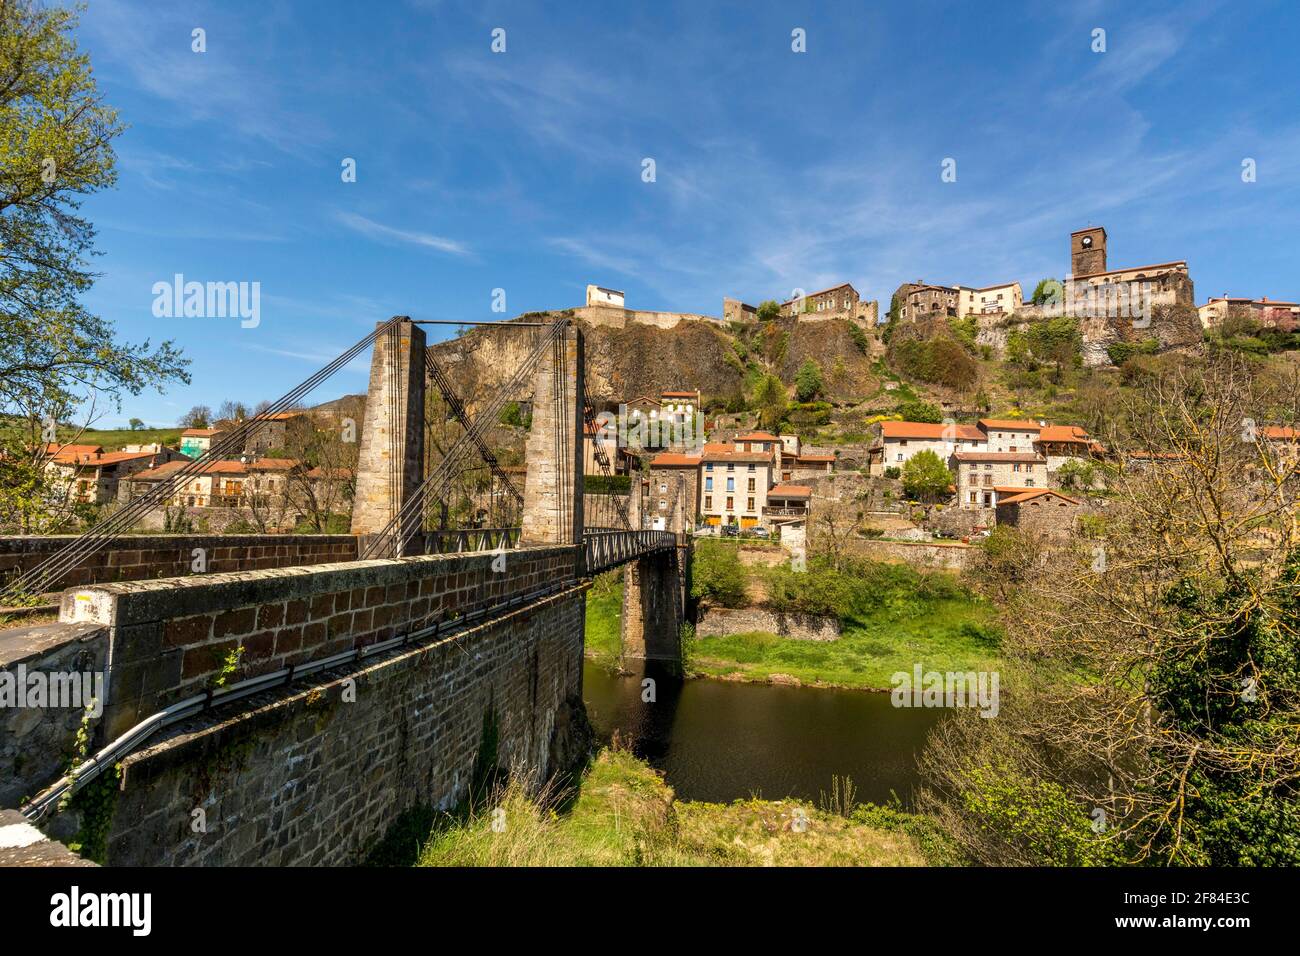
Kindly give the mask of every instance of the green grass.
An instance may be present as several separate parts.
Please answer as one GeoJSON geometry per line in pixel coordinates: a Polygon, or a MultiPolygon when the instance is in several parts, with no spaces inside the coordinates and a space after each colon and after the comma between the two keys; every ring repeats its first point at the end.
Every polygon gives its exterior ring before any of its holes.
{"type": "Polygon", "coordinates": [[[877,818],[887,826],[863,824],[855,814],[846,818],[795,800],[744,800],[725,805],[676,801],[672,790],[653,769],[624,751],[605,750],[596,758],[580,782],[577,795],[548,794],[551,799],[533,800],[518,783],[508,786],[491,808],[470,816],[441,815],[419,857],[420,866],[840,866],[925,865],[927,858],[904,821],[893,827],[889,816],[877,818]]]}
{"type": "Polygon", "coordinates": [[[587,596],[587,606],[585,622],[585,653],[587,657],[606,665],[614,665],[621,653],[621,619],[623,584],[621,569],[597,576],[587,596]]]}
{"type": "Polygon", "coordinates": [[[181,427],[160,429],[109,429],[103,430],[87,429],[78,434],[75,430],[59,429],[59,441],[81,444],[102,446],[106,452],[120,450],[127,444],[149,444],[160,442],[165,445],[178,446],[180,439],[181,427]]]}
{"type": "MultiPolygon", "coordinates": [[[[775,675],[789,675],[804,684],[862,689],[890,689],[893,673],[910,672],[918,661],[928,670],[951,671],[987,670],[1000,667],[999,638],[992,607],[965,593],[953,577],[942,573],[922,574],[900,566],[874,566],[874,572],[847,576],[855,580],[854,591],[840,597],[842,637],[834,642],[819,642],[782,637],[765,631],[689,639],[685,650],[687,675],[767,682],[775,675]]],[[[608,666],[617,661],[621,648],[622,579],[612,572],[598,578],[588,596],[585,633],[587,657],[608,666]]],[[[807,598],[816,585],[825,585],[830,577],[824,573],[808,578],[807,598]]],[[[753,576],[774,573],[748,566],[744,573],[753,576]]],[[[727,554],[725,547],[715,542],[715,554],[727,554]]],[[[831,599],[837,592],[821,593],[820,600],[831,599]]],[[[800,581],[785,571],[785,580],[800,581]]]]}
{"type": "Polygon", "coordinates": [[[910,610],[887,611],[867,621],[849,620],[839,641],[815,642],[756,632],[714,637],[696,637],[692,643],[689,660],[693,674],[765,682],[775,674],[794,676],[802,683],[862,689],[890,689],[890,675],[901,671],[910,673],[915,663],[921,662],[927,670],[956,671],[991,669],[999,666],[997,647],[990,626],[991,612],[985,607],[963,598],[934,601],[921,613],[910,610]]]}

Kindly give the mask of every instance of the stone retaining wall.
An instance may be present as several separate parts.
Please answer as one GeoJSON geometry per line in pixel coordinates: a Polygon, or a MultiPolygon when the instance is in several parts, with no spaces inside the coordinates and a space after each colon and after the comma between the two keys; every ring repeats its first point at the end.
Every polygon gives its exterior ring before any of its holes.
{"type": "Polygon", "coordinates": [[[971,558],[973,546],[959,543],[885,541],[876,539],[854,539],[848,544],[853,553],[874,561],[906,563],[922,570],[944,570],[960,572],[966,568],[971,558]]]}
{"type": "Polygon", "coordinates": [[[765,632],[801,640],[824,641],[838,640],[841,635],[839,622],[836,618],[811,614],[777,611],[762,607],[753,607],[736,609],[712,607],[702,611],[695,628],[696,635],[703,637],[753,632],[765,632]]]}
{"type": "MultiPolygon", "coordinates": [[[[107,628],[94,623],[58,623],[0,630],[0,807],[16,807],[58,779],[70,764],[88,701],[81,694],[106,684],[109,641],[107,628]],[[48,694],[55,687],[66,689],[66,694],[48,694]],[[34,696],[36,685],[42,688],[39,700],[34,696]],[[75,689],[68,681],[77,680],[75,689]]],[[[93,731],[96,722],[92,719],[87,728],[93,731]]]]}

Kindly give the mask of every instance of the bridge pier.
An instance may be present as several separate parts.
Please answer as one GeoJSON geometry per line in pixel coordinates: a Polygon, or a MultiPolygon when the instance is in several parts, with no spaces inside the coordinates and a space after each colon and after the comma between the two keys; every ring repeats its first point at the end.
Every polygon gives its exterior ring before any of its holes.
{"type": "Polygon", "coordinates": [[[580,385],[584,375],[583,336],[576,327],[570,326],[540,361],[534,377],[532,423],[526,447],[527,474],[525,479],[521,545],[576,544],[581,543],[584,527],[583,502],[583,397],[580,385]]]}
{"type": "MultiPolygon", "coordinates": [[[[405,317],[391,331],[375,340],[365,414],[359,451],[351,527],[353,535],[378,535],[417,493],[423,479],[425,394],[425,332],[405,317]]],[[[400,541],[414,541],[423,527],[423,506],[414,506],[402,517],[400,541]]]]}
{"type": "Polygon", "coordinates": [[[625,659],[681,662],[680,634],[683,618],[677,548],[650,553],[627,564],[624,569],[623,605],[621,619],[621,636],[622,652],[625,659]]]}

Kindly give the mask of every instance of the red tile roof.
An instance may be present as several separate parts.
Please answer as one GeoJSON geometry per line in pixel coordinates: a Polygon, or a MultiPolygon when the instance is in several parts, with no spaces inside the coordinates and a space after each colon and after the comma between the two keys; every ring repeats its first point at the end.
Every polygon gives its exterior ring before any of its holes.
{"type": "Polygon", "coordinates": [[[779,440],[779,436],[763,431],[756,431],[736,435],[733,441],[769,441],[774,442],[779,440]]]}
{"type": "Polygon", "coordinates": [[[775,497],[779,498],[810,497],[812,493],[812,489],[808,486],[792,484],[779,484],[768,490],[768,499],[775,497]]]}
{"type": "Polygon", "coordinates": [[[1085,430],[1078,426],[1070,425],[1048,425],[1041,428],[1038,440],[1046,442],[1090,444],[1091,440],[1085,430]]]}
{"type": "Polygon", "coordinates": [[[882,421],[881,432],[883,438],[945,440],[946,435],[952,437],[948,439],[985,441],[986,437],[977,427],[970,425],[897,421],[882,421]]]}
{"type": "Polygon", "coordinates": [[[1082,503],[1078,500],[1051,489],[1013,489],[995,488],[1000,495],[1009,492],[1016,492],[1009,497],[1001,498],[998,502],[999,506],[1006,504],[1018,504],[1047,495],[1051,495],[1073,504],[1078,505],[1082,503]]]}
{"type": "Polygon", "coordinates": [[[182,437],[211,437],[222,432],[224,429],[210,428],[189,428],[182,431],[182,437]]]}
{"type": "Polygon", "coordinates": [[[834,454],[808,454],[797,456],[796,461],[801,462],[823,463],[836,461],[834,454]]]}
{"type": "Polygon", "coordinates": [[[651,459],[650,467],[695,467],[699,465],[702,459],[702,455],[664,452],[651,459]]]}

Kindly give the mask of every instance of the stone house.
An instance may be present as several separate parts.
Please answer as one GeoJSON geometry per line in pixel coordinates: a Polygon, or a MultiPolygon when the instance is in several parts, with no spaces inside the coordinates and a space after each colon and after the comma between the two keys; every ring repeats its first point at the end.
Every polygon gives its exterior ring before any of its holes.
{"type": "Polygon", "coordinates": [[[1013,282],[980,288],[957,287],[959,297],[958,316],[1006,314],[1018,311],[1023,305],[1023,294],[1018,280],[1013,282]]]}
{"type": "MultiPolygon", "coordinates": [[[[169,507],[203,508],[208,507],[244,507],[254,495],[261,500],[281,500],[287,492],[289,476],[292,471],[303,468],[303,464],[288,459],[265,458],[250,461],[228,460],[212,462],[202,466],[197,474],[190,476],[182,487],[176,489],[164,504],[169,507]]],[[[188,461],[172,461],[130,476],[119,495],[120,500],[127,501],[147,492],[155,483],[172,478],[188,461]]]]}
{"type": "Polygon", "coordinates": [[[642,523],[659,530],[687,531],[694,528],[700,515],[699,480],[702,455],[664,452],[652,458],[642,483],[642,523]]]}
{"type": "Polygon", "coordinates": [[[977,426],[954,424],[885,421],[880,423],[880,440],[869,449],[868,473],[880,477],[888,467],[901,467],[913,456],[922,451],[932,451],[946,463],[955,452],[963,449],[973,451],[986,447],[988,438],[977,426]]]}
{"type": "Polygon", "coordinates": [[[932,316],[949,317],[959,317],[960,297],[958,288],[928,284],[919,279],[916,283],[910,284],[900,307],[900,319],[915,322],[932,316]]]}
{"type": "Polygon", "coordinates": [[[706,443],[701,456],[700,512],[706,525],[715,526],[734,524],[742,528],[756,527],[763,523],[768,491],[773,486],[772,476],[779,460],[780,443],[778,437],[761,431],[740,434],[729,442],[706,443]]]}
{"type": "Polygon", "coordinates": [[[1031,489],[1001,498],[996,505],[996,520],[999,525],[1006,524],[1031,533],[1048,537],[1066,537],[1076,528],[1082,505],[1080,501],[1052,489],[1031,489]]]}
{"type": "Polygon", "coordinates": [[[1228,316],[1247,318],[1265,328],[1276,328],[1285,331],[1294,331],[1300,327],[1300,304],[1286,301],[1270,300],[1266,297],[1259,299],[1228,297],[1226,293],[1223,297],[1213,297],[1197,309],[1202,325],[1205,329],[1217,329],[1228,316]]]}
{"type": "Polygon", "coordinates": [[[1047,463],[1043,457],[1033,452],[958,452],[953,455],[956,471],[956,487],[959,507],[966,509],[995,508],[1000,500],[1032,489],[1044,487],[1047,481],[1047,463]]]}
{"type": "Polygon", "coordinates": [[[607,306],[621,309],[625,307],[625,296],[623,291],[609,289],[590,284],[586,288],[586,306],[607,306]]]}
{"type": "Polygon", "coordinates": [[[780,316],[789,317],[805,314],[846,314],[851,316],[857,314],[860,296],[850,283],[843,284],[806,295],[801,299],[791,299],[781,304],[780,316]]]}
{"type": "Polygon", "coordinates": [[[225,430],[221,428],[187,428],[181,432],[180,452],[189,458],[196,459],[209,451],[213,439],[225,430]]]}
{"type": "Polygon", "coordinates": [[[1012,453],[1032,451],[1043,426],[1031,420],[1023,420],[979,419],[979,428],[985,436],[986,450],[992,452],[1008,452],[1012,453]]]}
{"type": "Polygon", "coordinates": [[[85,504],[102,504],[116,500],[122,481],[160,464],[181,458],[180,453],[159,445],[150,446],[150,450],[106,452],[98,445],[47,443],[44,448],[45,470],[55,486],[67,494],[68,500],[85,504]]]}
{"type": "Polygon", "coordinates": [[[835,454],[807,452],[803,451],[801,441],[798,435],[780,435],[780,444],[779,480],[783,482],[820,477],[833,471],[836,461],[835,454]]]}

